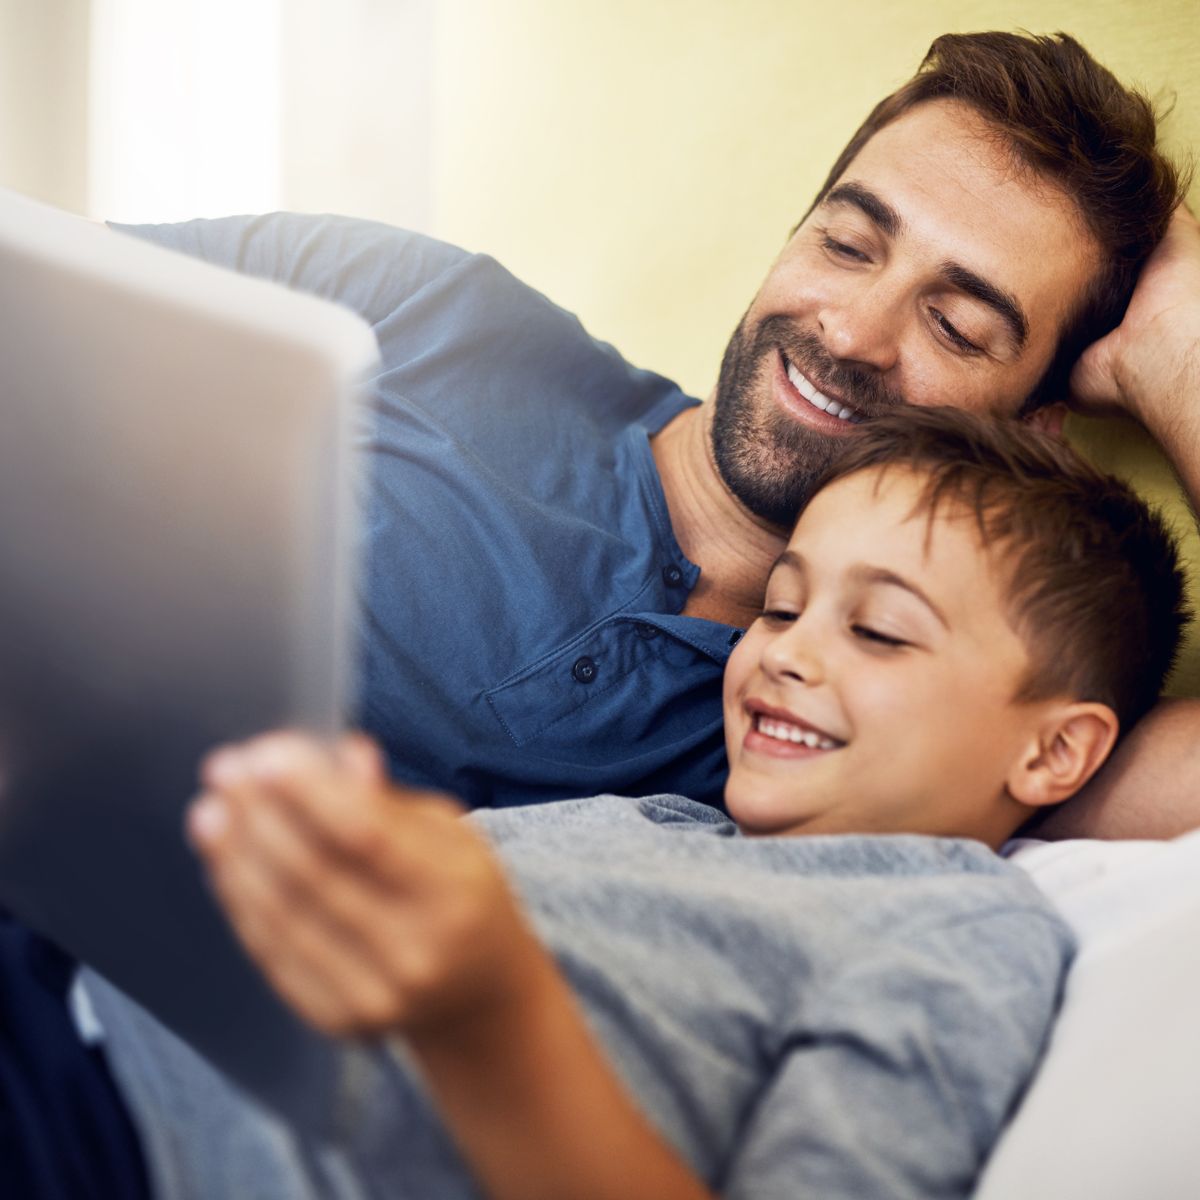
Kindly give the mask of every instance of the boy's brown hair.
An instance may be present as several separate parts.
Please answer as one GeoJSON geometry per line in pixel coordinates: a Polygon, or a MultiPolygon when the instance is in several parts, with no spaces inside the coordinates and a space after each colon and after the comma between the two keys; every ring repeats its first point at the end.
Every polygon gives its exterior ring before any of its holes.
{"type": "Polygon", "coordinates": [[[1096,469],[1059,440],[1019,423],[988,418],[953,409],[910,407],[865,424],[821,478],[816,489],[866,469],[910,469],[925,481],[913,515],[927,514],[930,524],[947,504],[975,518],[983,546],[995,549],[1007,574],[1008,619],[1028,650],[1032,664],[1015,698],[1027,701],[1059,696],[1104,703],[1115,711],[1123,733],[1155,703],[1175,658],[1188,614],[1175,542],[1164,521],[1125,483],[1096,469]]]}
{"type": "Polygon", "coordinates": [[[1070,369],[1084,348],[1118,325],[1141,268],[1165,233],[1172,214],[1186,190],[1179,171],[1157,147],[1157,115],[1153,103],[1139,91],[1124,86],[1075,39],[1064,33],[1044,36],[999,32],[942,35],[933,42],[916,75],[875,107],[839,156],[813,204],[819,204],[874,134],[917,104],[945,98],[966,103],[984,117],[1010,146],[1017,163],[1052,182],[1077,203],[1081,216],[1100,246],[1102,267],[1063,329],[1054,360],[1026,404],[1026,412],[1065,396],[1070,369]]]}

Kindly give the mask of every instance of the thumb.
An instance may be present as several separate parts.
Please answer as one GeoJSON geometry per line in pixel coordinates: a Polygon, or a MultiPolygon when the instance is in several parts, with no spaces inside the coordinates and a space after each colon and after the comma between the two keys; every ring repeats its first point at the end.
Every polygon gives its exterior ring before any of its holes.
{"type": "Polygon", "coordinates": [[[1072,371],[1069,384],[1071,406],[1077,411],[1099,415],[1122,407],[1122,397],[1115,371],[1118,331],[1114,331],[1087,348],[1080,357],[1072,371]]]}

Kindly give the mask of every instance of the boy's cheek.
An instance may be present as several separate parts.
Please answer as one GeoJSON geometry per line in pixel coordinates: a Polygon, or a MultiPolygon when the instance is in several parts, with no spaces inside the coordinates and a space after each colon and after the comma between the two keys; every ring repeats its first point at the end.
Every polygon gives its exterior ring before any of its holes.
{"type": "Polygon", "coordinates": [[[722,695],[727,751],[732,753],[733,745],[733,731],[731,727],[741,706],[739,699],[740,687],[738,665],[733,657],[738,653],[736,648],[727,663],[723,679],[722,695]]]}

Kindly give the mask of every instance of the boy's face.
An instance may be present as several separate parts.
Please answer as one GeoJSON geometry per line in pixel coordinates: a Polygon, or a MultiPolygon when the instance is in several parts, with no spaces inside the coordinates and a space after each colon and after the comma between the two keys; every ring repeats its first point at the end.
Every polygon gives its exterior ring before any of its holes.
{"type": "Polygon", "coordinates": [[[730,775],[725,794],[728,810],[745,832],[763,834],[891,831],[978,837],[993,844],[1008,833],[1013,802],[1005,793],[1005,778],[1032,735],[1035,707],[1013,701],[1028,666],[1026,649],[1007,621],[1001,563],[981,547],[975,519],[950,502],[930,526],[925,511],[912,515],[922,481],[907,469],[853,474],[822,490],[805,510],[768,583],[764,611],[734,650],[725,675],[724,706],[730,775]]]}

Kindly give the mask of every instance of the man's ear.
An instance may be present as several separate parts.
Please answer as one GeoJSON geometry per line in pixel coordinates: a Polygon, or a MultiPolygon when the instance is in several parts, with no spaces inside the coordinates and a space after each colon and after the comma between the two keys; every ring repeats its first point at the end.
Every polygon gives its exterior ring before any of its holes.
{"type": "Polygon", "coordinates": [[[1106,705],[1093,702],[1072,702],[1053,706],[1040,723],[1026,750],[1015,762],[1006,780],[1009,794],[1020,803],[1032,807],[1042,807],[1062,802],[1079,790],[1106,760],[1117,738],[1120,725],[1114,711],[1106,705]]]}
{"type": "Polygon", "coordinates": [[[1061,437],[1064,423],[1069,410],[1065,402],[1056,402],[1037,409],[1025,416],[1024,421],[1032,427],[1055,437],[1061,437]]]}

